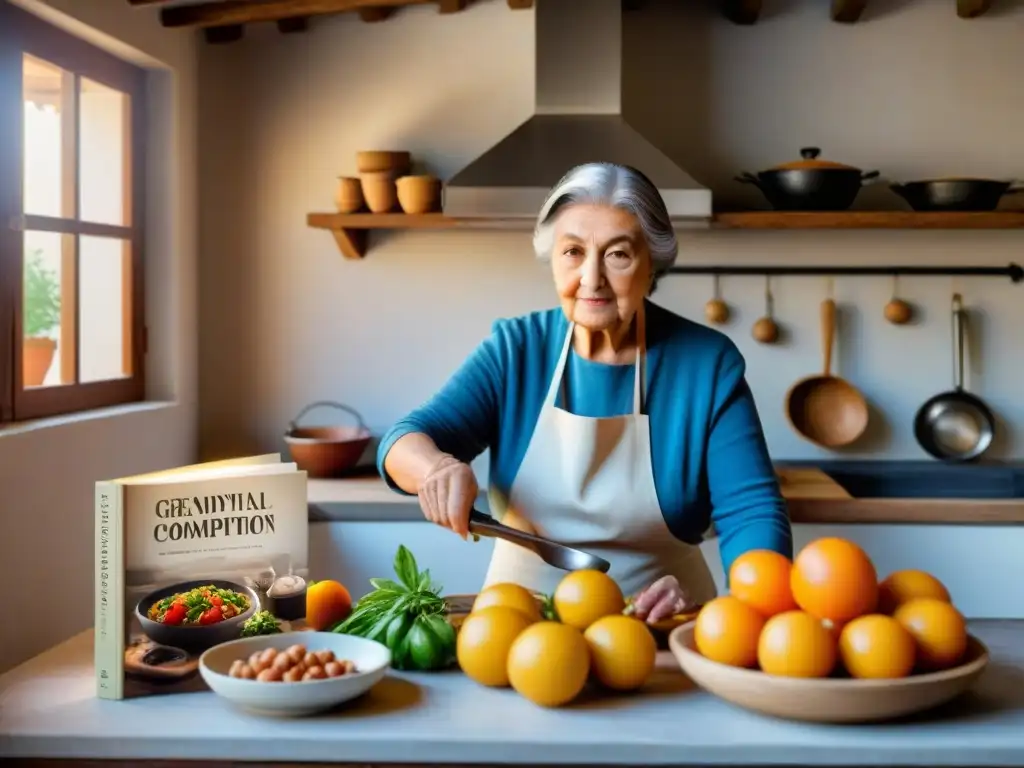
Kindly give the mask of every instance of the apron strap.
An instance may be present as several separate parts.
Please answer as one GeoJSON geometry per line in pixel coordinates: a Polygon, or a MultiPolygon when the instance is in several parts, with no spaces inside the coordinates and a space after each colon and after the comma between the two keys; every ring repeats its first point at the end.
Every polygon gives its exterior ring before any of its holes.
{"type": "Polygon", "coordinates": [[[645,309],[642,302],[635,315],[637,343],[637,356],[635,368],[634,397],[634,416],[643,414],[646,372],[646,344],[645,309]]]}
{"type": "Polygon", "coordinates": [[[549,408],[554,406],[558,392],[562,385],[567,358],[574,334],[575,322],[570,320],[568,329],[562,349],[553,374],[545,400],[544,406],[549,408]]]}

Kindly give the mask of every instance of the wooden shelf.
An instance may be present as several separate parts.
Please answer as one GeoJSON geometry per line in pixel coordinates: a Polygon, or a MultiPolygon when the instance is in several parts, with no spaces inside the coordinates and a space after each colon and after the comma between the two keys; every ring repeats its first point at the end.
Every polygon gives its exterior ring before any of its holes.
{"type": "MultiPolygon", "coordinates": [[[[927,213],[898,211],[792,212],[751,211],[747,212],[724,212],[715,215],[710,227],[714,229],[791,230],[864,229],[968,230],[1024,229],[1024,211],[927,213]]],[[[516,220],[490,219],[455,219],[440,213],[413,215],[398,213],[377,214],[367,213],[346,214],[330,213],[309,213],[307,217],[307,226],[331,231],[344,258],[361,260],[366,254],[369,230],[380,229],[394,230],[472,228],[511,229],[523,228],[533,223],[516,220]]]]}
{"type": "Polygon", "coordinates": [[[717,213],[714,218],[714,227],[722,229],[974,229],[1011,229],[1024,228],[1024,211],[964,212],[865,211],[810,212],[747,211],[741,212],[717,213]]]}

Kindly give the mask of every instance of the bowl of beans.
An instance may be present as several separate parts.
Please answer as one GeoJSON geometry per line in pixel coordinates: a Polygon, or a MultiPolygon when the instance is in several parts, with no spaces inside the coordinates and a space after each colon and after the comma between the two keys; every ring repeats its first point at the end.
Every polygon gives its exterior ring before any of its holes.
{"type": "Polygon", "coordinates": [[[211,691],[240,708],[266,715],[306,715],[326,710],[365,694],[387,674],[392,655],[384,644],[363,638],[326,632],[301,631],[239,639],[216,646],[204,652],[199,659],[199,672],[211,691]]]}

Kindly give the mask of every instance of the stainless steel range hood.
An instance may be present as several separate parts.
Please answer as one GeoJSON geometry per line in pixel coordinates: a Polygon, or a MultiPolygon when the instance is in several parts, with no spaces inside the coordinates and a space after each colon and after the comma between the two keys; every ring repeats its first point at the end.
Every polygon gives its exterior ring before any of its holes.
{"type": "Polygon", "coordinates": [[[535,219],[548,192],[567,170],[578,164],[593,161],[609,161],[637,167],[660,189],[671,216],[678,221],[708,222],[712,212],[711,193],[629,125],[621,115],[622,63],[622,0],[538,0],[535,4],[536,74],[535,114],[449,180],[443,192],[443,211],[448,216],[466,218],[535,219]]]}

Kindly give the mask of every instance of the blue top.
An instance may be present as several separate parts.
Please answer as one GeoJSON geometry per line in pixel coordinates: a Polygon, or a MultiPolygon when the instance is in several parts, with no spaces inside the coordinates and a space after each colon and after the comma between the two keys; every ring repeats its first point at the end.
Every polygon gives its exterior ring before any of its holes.
{"type": "MultiPolygon", "coordinates": [[[[745,360],[728,336],[648,302],[646,306],[647,361],[645,409],[650,421],[653,472],[657,493],[667,526],[678,539],[697,545],[712,521],[718,534],[721,558],[726,575],[734,558],[751,549],[770,549],[792,557],[791,528],[751,392],[745,379],[745,360]]],[[[568,322],[560,307],[494,322],[490,337],[483,341],[435,396],[391,427],[379,445],[377,460],[380,473],[392,489],[404,494],[386,473],[383,461],[394,442],[407,433],[424,432],[440,449],[467,463],[490,448],[490,483],[507,496],[524,457],[568,331],[568,322]]],[[[568,407],[559,399],[558,406],[585,417],[606,417],[633,413],[634,364],[612,365],[585,360],[570,349],[565,375],[568,407]]]]}

